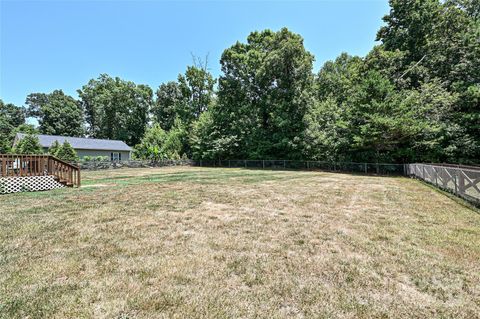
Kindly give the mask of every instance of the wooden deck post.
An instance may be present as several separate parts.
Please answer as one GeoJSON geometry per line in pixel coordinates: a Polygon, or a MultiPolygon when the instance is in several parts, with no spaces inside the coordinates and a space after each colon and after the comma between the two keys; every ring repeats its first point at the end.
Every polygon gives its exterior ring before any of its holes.
{"type": "Polygon", "coordinates": [[[7,158],[3,156],[0,156],[1,163],[2,167],[2,176],[6,176],[7,165],[6,164],[7,158]]]}

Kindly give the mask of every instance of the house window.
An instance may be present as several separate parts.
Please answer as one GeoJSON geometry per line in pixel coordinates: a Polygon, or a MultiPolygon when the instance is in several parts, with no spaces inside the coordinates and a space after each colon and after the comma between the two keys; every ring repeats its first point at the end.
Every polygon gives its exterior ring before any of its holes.
{"type": "Polygon", "coordinates": [[[121,161],[121,153],[117,152],[111,152],[111,161],[121,161]]]}

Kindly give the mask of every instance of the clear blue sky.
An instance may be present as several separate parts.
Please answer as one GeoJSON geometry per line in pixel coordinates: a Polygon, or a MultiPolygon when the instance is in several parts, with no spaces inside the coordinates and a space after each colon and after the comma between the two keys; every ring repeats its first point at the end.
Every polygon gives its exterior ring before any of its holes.
{"type": "Polygon", "coordinates": [[[245,42],[250,31],[268,29],[277,30],[284,26],[303,36],[306,48],[316,56],[314,71],[318,70],[325,61],[333,59],[342,52],[364,56],[374,45],[376,32],[382,24],[381,17],[389,12],[388,0],[364,1],[249,1],[134,1],[42,1],[0,0],[0,97],[5,102],[22,105],[27,94],[34,92],[50,92],[55,89],[62,89],[68,94],[77,97],[76,90],[102,73],[149,85],[155,90],[162,82],[173,80],[192,62],[191,53],[201,57],[209,54],[209,66],[216,77],[220,72],[219,59],[223,50],[238,41],[245,42]]]}

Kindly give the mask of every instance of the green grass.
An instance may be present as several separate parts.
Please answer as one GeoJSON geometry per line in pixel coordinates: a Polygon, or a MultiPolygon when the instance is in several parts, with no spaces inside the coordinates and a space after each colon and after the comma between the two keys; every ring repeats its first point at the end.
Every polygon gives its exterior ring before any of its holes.
{"type": "Polygon", "coordinates": [[[83,173],[83,186],[79,189],[60,189],[56,191],[2,195],[0,201],[0,318],[150,318],[154,317],[205,318],[231,317],[256,318],[476,318],[480,309],[480,213],[412,179],[312,172],[175,167],[155,169],[124,169],[83,173]]]}

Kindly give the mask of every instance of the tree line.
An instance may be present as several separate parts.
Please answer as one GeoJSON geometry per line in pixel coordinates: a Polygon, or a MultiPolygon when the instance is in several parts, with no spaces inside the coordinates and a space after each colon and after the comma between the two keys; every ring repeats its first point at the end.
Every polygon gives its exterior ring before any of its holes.
{"type": "Polygon", "coordinates": [[[216,80],[209,71],[207,61],[197,59],[177,79],[160,85],[155,92],[148,86],[103,74],[78,89],[78,100],[59,90],[48,93],[32,93],[27,96],[25,108],[0,102],[0,153],[10,152],[15,132],[121,139],[134,147],[134,154],[137,158],[154,159],[187,157],[197,159],[303,159],[337,161],[386,162],[435,162],[480,163],[480,2],[476,0],[390,0],[390,13],[383,18],[384,24],[377,33],[377,44],[364,58],[343,53],[334,60],[326,62],[317,73],[313,72],[314,55],[305,49],[302,37],[284,28],[278,31],[267,30],[252,32],[245,42],[238,42],[225,50],[220,58],[221,74],[216,80]],[[25,124],[25,117],[36,117],[39,123],[38,129],[25,124]]]}

